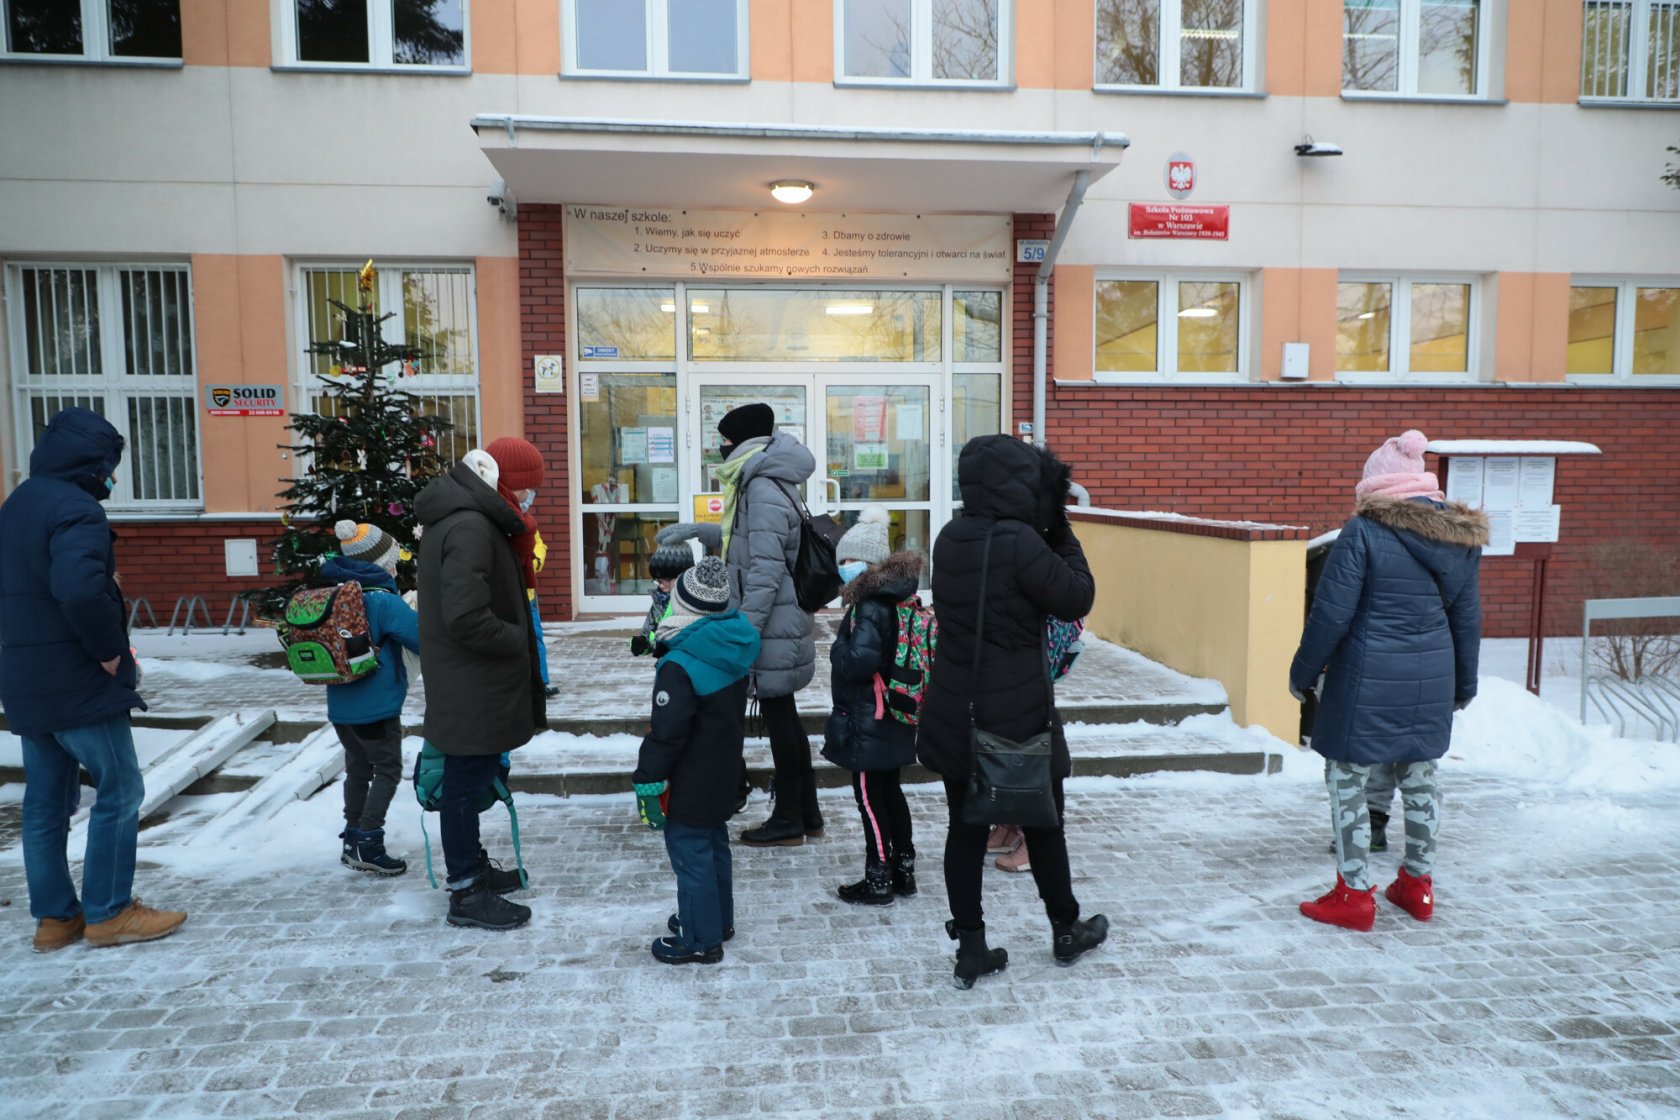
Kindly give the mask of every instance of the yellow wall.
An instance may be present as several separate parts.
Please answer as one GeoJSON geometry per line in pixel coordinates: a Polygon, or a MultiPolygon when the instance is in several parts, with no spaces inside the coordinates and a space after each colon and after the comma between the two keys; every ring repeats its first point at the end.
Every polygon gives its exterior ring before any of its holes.
{"type": "Polygon", "coordinates": [[[1218,680],[1226,689],[1234,720],[1243,725],[1259,725],[1290,744],[1298,740],[1300,709],[1287,690],[1288,667],[1301,633],[1305,604],[1305,541],[1250,542],[1079,520],[1075,527],[1095,577],[1098,594],[1087,624],[1099,637],[1124,645],[1183,673],[1218,680]]]}

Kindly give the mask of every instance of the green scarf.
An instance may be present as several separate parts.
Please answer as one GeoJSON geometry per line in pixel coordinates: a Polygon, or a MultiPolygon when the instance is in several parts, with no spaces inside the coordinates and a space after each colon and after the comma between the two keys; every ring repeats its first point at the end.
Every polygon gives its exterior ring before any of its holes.
{"type": "Polygon", "coordinates": [[[722,524],[722,555],[727,564],[728,554],[738,497],[740,476],[748,460],[765,450],[768,445],[768,440],[745,447],[741,453],[727,460],[718,467],[715,475],[724,486],[725,500],[722,524]]]}

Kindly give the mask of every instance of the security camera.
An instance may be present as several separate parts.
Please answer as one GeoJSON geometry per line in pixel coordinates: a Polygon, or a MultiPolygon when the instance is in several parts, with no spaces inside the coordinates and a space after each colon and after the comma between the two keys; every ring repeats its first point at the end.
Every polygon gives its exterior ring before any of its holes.
{"type": "Polygon", "coordinates": [[[1315,142],[1309,135],[1303,142],[1294,146],[1294,152],[1299,157],[1320,157],[1341,156],[1345,153],[1339,145],[1328,142],[1315,142]]]}
{"type": "Polygon", "coordinates": [[[493,206],[502,206],[507,193],[507,187],[505,179],[498,178],[492,185],[486,197],[487,203],[493,206]]]}

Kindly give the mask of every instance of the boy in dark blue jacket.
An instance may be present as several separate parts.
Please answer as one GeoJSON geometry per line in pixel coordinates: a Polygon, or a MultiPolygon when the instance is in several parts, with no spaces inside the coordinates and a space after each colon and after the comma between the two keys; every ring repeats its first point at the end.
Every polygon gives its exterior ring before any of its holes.
{"type": "Polygon", "coordinates": [[[654,940],[651,953],[664,964],[713,963],[723,960],[722,942],[733,936],[732,864],[726,823],[736,810],[742,761],[748,676],[759,652],[760,638],[751,623],[730,607],[727,575],[723,560],[709,556],[681,575],[674,587],[670,611],[656,631],[657,664],[650,729],[641,746],[633,780],[641,819],[651,828],[665,831],[666,846],[678,883],[678,911],[666,923],[672,935],[654,940]]]}
{"type": "Polygon", "coordinates": [[[384,845],[384,818],[403,774],[401,714],[410,684],[402,650],[419,653],[418,614],[400,597],[394,576],[400,550],[395,540],[377,526],[342,520],[335,525],[341,555],[328,558],[321,566],[321,580],[333,584],[360,583],[371,639],[380,652],[377,671],[361,680],[328,686],[328,715],[345,749],[346,764],[342,863],[350,868],[386,875],[402,875],[408,864],[387,854],[384,845]]]}

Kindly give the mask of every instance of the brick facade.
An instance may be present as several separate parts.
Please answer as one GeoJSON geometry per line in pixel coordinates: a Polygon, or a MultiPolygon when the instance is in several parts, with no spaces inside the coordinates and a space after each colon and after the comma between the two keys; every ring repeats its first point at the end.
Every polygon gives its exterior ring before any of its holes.
{"type": "Polygon", "coordinates": [[[571,619],[573,613],[571,504],[574,494],[569,466],[568,394],[535,394],[531,389],[535,356],[542,354],[566,355],[568,369],[572,361],[566,348],[566,313],[563,259],[563,207],[555,205],[521,205],[518,219],[521,340],[522,363],[519,374],[524,385],[524,435],[545,457],[545,481],[536,511],[548,549],[545,575],[540,579],[540,603],[545,620],[571,619]]]}
{"type": "Polygon", "coordinates": [[[178,599],[184,596],[203,596],[215,626],[222,626],[233,598],[242,592],[274,584],[270,553],[282,530],[278,519],[271,518],[246,521],[216,520],[164,522],[114,521],[116,560],[126,598],[147,600],[159,624],[166,626],[178,599]],[[259,575],[255,577],[226,577],[225,539],[256,539],[259,575]]]}

